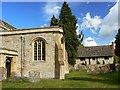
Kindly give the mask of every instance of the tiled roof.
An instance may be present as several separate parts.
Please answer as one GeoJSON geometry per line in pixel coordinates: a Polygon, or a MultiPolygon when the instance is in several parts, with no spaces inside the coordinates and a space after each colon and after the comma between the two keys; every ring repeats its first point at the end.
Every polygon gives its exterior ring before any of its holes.
{"type": "Polygon", "coordinates": [[[79,58],[80,57],[98,57],[109,56],[113,56],[114,54],[114,50],[112,45],[107,45],[105,46],[98,46],[84,47],[82,46],[78,48],[78,53],[77,57],[79,58]]]}
{"type": "Polygon", "coordinates": [[[0,19],[0,27],[3,28],[5,29],[3,30],[8,30],[6,29],[14,31],[18,30],[16,31],[21,30],[27,30],[40,29],[45,29],[58,28],[62,29],[62,27],[56,26],[49,26],[43,27],[31,28],[22,28],[18,29],[14,27],[6,22],[0,19]]]}
{"type": "Polygon", "coordinates": [[[16,28],[4,21],[0,19],[0,27],[5,29],[6,30],[16,29],[16,28]]]}

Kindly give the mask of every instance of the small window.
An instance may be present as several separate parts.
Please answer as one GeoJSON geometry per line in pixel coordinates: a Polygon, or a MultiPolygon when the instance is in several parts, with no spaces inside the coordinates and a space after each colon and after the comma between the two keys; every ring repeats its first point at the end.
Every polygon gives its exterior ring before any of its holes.
{"type": "Polygon", "coordinates": [[[93,60],[95,60],[94,56],[92,59],[93,60]]]}
{"type": "Polygon", "coordinates": [[[34,42],[34,60],[37,60],[37,42],[34,42]]]}
{"type": "Polygon", "coordinates": [[[108,60],[110,58],[108,57],[104,57],[105,60],[108,60]]]}
{"type": "Polygon", "coordinates": [[[81,61],[85,61],[85,58],[80,58],[81,61]]]}
{"type": "Polygon", "coordinates": [[[45,62],[45,42],[42,40],[38,40],[34,41],[34,59],[35,61],[42,60],[40,61],[44,60],[45,62]]]}
{"type": "Polygon", "coordinates": [[[64,42],[63,36],[61,39],[61,44],[65,43],[64,42]]]}
{"type": "Polygon", "coordinates": [[[103,59],[103,64],[104,66],[105,62],[103,59]]]}

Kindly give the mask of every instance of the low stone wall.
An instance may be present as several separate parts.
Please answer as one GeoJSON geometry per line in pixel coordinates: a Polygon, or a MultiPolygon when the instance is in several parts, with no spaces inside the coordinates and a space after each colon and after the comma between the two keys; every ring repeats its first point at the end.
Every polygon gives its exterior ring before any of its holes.
{"type": "Polygon", "coordinates": [[[105,65],[90,65],[86,66],[87,68],[87,72],[89,73],[93,73],[98,72],[102,74],[105,73],[117,71],[116,70],[115,64],[107,64],[105,65]]]}
{"type": "MultiPolygon", "coordinates": [[[[100,65],[86,65],[88,66],[78,64],[74,66],[74,69],[70,67],[70,69],[79,71],[82,70],[86,70],[88,74],[89,73],[90,74],[98,72],[102,74],[103,73],[113,72],[116,71],[117,66],[119,68],[120,67],[118,64],[115,68],[115,64],[110,64],[102,65],[98,64],[100,65]]],[[[117,70],[118,70],[118,69],[117,68],[117,70]]]]}

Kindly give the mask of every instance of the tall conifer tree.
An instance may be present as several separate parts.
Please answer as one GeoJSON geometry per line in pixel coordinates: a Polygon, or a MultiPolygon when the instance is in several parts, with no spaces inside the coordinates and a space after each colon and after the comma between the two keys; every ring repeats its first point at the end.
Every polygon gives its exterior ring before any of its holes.
{"type": "Polygon", "coordinates": [[[120,57],[120,28],[118,31],[118,35],[117,33],[115,42],[116,43],[115,50],[115,55],[119,57],[120,57]]]}
{"type": "Polygon", "coordinates": [[[75,64],[75,60],[77,56],[77,51],[79,44],[78,37],[76,33],[77,25],[76,27],[77,21],[77,20],[75,16],[73,15],[72,14],[71,10],[67,3],[68,2],[64,2],[62,7],[61,10],[59,18],[60,19],[59,22],[59,26],[63,28],[64,35],[65,39],[65,44],[68,55],[68,60],[69,64],[74,65],[75,64]]]}
{"type": "Polygon", "coordinates": [[[50,26],[58,26],[58,21],[54,15],[53,16],[51,19],[50,26]]]}

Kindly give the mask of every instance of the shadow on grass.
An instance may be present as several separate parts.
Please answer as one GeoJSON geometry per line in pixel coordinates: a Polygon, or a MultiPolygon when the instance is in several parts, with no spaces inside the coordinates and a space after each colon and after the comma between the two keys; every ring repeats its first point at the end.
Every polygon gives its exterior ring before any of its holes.
{"type": "Polygon", "coordinates": [[[98,74],[91,75],[85,76],[79,77],[81,76],[76,77],[78,76],[74,77],[70,77],[66,79],[70,80],[76,80],[85,81],[96,82],[108,84],[113,85],[120,85],[120,72],[114,72],[112,73],[98,74]]]}

